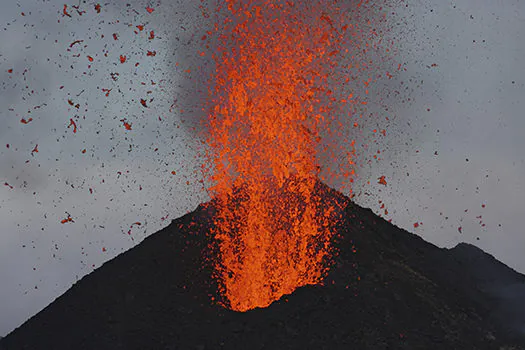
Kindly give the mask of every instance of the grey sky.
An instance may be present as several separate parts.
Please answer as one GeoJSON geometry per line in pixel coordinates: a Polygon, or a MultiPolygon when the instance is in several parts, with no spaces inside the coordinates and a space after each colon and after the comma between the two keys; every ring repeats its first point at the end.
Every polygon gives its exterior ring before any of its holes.
{"type": "MultiPolygon", "coordinates": [[[[71,283],[133,245],[208,198],[198,185],[197,140],[190,124],[180,118],[200,109],[198,90],[204,75],[194,74],[209,69],[209,61],[196,59],[204,30],[198,3],[190,0],[164,3],[137,1],[104,3],[99,15],[90,1],[80,8],[88,12],[80,16],[68,5],[72,18],[62,16],[64,2],[23,0],[2,5],[0,39],[0,234],[0,335],[6,334],[70,287],[71,283]],[[68,126],[70,118],[75,118],[79,130],[74,134],[68,126]],[[60,224],[68,212],[75,223],[60,224]],[[124,118],[133,125],[129,132],[122,126],[124,118]],[[20,118],[34,118],[28,125],[20,124],[20,118]],[[148,109],[140,105],[140,99],[147,99],[148,109]],[[119,55],[126,55],[127,62],[120,64],[119,55]],[[145,9],[147,5],[155,9],[150,15],[145,9]],[[156,56],[147,56],[147,51],[156,50],[156,56]],[[78,110],[67,101],[81,104],[78,110]],[[39,152],[30,154],[37,143],[39,152]],[[120,73],[115,82],[111,73],[120,73]],[[107,98],[103,89],[112,89],[107,98]],[[143,32],[138,30],[137,25],[145,25],[143,32]],[[148,39],[152,29],[156,38],[148,39]],[[70,47],[75,40],[85,41],[70,47]]],[[[383,160],[360,169],[354,190],[357,202],[384,215],[379,199],[385,204],[394,223],[441,246],[452,246],[461,241],[474,243],[521,272],[525,272],[525,236],[522,227],[525,163],[523,134],[525,127],[525,71],[520,60],[525,56],[525,3],[517,1],[461,0],[454,2],[409,0],[409,8],[400,8],[396,15],[400,24],[392,34],[399,48],[396,58],[406,69],[392,81],[371,88],[371,95],[390,107],[391,122],[382,149],[383,160]],[[403,104],[394,96],[382,96],[383,86],[397,86],[403,80],[412,102],[403,104]],[[385,174],[388,186],[377,185],[377,177],[385,174]]],[[[373,114],[363,126],[372,128],[385,112],[372,104],[367,111],[373,114]]],[[[359,140],[362,145],[370,140],[365,132],[359,140]]]]}

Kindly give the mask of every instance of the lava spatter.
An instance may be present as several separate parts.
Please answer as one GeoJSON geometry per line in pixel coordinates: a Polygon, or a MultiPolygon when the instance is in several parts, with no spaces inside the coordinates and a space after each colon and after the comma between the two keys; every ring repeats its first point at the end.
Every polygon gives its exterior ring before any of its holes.
{"type": "MultiPolygon", "coordinates": [[[[332,2],[299,3],[274,1],[244,2],[226,1],[225,15],[216,29],[220,44],[217,53],[213,55],[216,65],[214,80],[214,102],[208,121],[208,167],[211,186],[209,190],[214,196],[217,209],[212,234],[218,243],[220,257],[216,267],[216,276],[225,305],[236,311],[244,311],[258,307],[264,307],[301,286],[319,283],[324,276],[332,250],[330,243],[333,235],[330,225],[334,214],[339,208],[321,205],[323,200],[315,190],[321,169],[317,155],[323,132],[330,129],[334,111],[338,109],[341,98],[329,86],[332,71],[337,64],[335,58],[342,50],[340,46],[344,33],[342,11],[332,2]]],[[[351,165],[352,152],[346,152],[351,165]]]]}

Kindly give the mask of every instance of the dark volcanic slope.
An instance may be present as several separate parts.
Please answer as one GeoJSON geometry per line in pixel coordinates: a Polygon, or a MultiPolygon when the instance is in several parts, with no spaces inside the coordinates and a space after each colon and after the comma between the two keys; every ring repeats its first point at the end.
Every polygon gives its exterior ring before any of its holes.
{"type": "MultiPolygon", "coordinates": [[[[91,274],[85,277],[45,309],[0,341],[0,349],[231,349],[521,349],[510,345],[525,344],[516,331],[520,316],[502,324],[508,314],[499,286],[524,289],[524,277],[508,268],[473,246],[461,245],[451,250],[440,249],[374,215],[371,211],[350,203],[346,209],[345,220],[338,229],[340,236],[336,243],[341,252],[324,286],[310,286],[301,288],[267,308],[239,314],[210,304],[209,295],[215,292],[208,284],[210,272],[208,267],[201,268],[201,251],[205,251],[211,206],[200,206],[196,211],[172,222],[168,227],[149,237],[136,247],[108,262],[91,274]]],[[[318,185],[330,201],[347,201],[345,197],[323,185],[318,185]]]]}

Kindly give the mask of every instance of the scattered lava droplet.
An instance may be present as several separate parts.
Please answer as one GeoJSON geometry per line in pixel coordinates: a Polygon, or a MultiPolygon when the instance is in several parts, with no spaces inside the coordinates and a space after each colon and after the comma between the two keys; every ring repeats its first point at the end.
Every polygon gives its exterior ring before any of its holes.
{"type": "Polygon", "coordinates": [[[100,13],[101,11],[101,5],[97,3],[95,6],[95,9],[97,13],[100,13]]]}
{"type": "Polygon", "coordinates": [[[125,63],[126,61],[126,56],[124,55],[120,55],[120,63],[125,63]]]}
{"type": "Polygon", "coordinates": [[[72,42],[69,46],[71,48],[75,45],[83,42],[85,40],[76,40],[72,42]]]}
{"type": "Polygon", "coordinates": [[[64,4],[63,9],[63,16],[66,16],[71,17],[71,16],[67,11],[67,6],[68,5],[64,4]]]}
{"type": "Polygon", "coordinates": [[[458,231],[461,235],[462,231],[462,227],[460,227],[462,226],[458,227],[458,231]]]}
{"type": "Polygon", "coordinates": [[[33,119],[34,118],[28,118],[27,120],[23,118],[22,118],[20,122],[23,124],[27,124],[31,122],[33,119]]]}
{"type": "Polygon", "coordinates": [[[61,219],[61,224],[65,224],[69,222],[73,222],[74,224],[74,220],[71,218],[70,214],[66,213],[68,215],[67,218],[66,218],[62,220],[61,219]]]}
{"type": "Polygon", "coordinates": [[[132,124],[129,123],[125,120],[127,119],[121,119],[121,122],[123,122],[123,127],[124,125],[125,129],[129,131],[132,130],[132,124]]]}
{"type": "Polygon", "coordinates": [[[73,127],[73,133],[76,133],[77,131],[77,126],[75,121],[71,118],[70,119],[70,124],[68,126],[68,130],[72,125],[73,127]]]}
{"type": "Polygon", "coordinates": [[[378,178],[378,183],[386,186],[387,184],[387,182],[384,175],[378,178]]]}
{"type": "Polygon", "coordinates": [[[146,11],[151,14],[154,10],[155,9],[148,6],[147,8],[146,6],[146,11]]]}
{"type": "Polygon", "coordinates": [[[419,223],[417,222],[413,224],[414,228],[418,228],[419,227],[419,223]]]}

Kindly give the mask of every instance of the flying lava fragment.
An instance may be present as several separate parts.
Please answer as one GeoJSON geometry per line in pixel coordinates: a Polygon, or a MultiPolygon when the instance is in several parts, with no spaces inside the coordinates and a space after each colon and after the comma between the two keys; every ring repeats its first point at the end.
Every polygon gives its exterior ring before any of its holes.
{"type": "Polygon", "coordinates": [[[61,224],[65,224],[71,222],[75,223],[74,222],[74,221],[70,215],[71,214],[66,213],[67,215],[67,217],[66,218],[61,220],[61,224]]]}
{"type": "Polygon", "coordinates": [[[64,4],[63,9],[63,15],[66,16],[71,17],[71,16],[67,11],[67,6],[68,5],[64,4]]]}
{"type": "Polygon", "coordinates": [[[69,129],[72,125],[73,127],[73,133],[76,133],[77,131],[77,126],[75,121],[71,118],[70,119],[70,124],[68,126],[69,129]]]}
{"type": "Polygon", "coordinates": [[[132,124],[128,123],[126,119],[122,119],[119,121],[123,122],[123,127],[124,125],[125,129],[129,131],[132,130],[132,124]]]}

